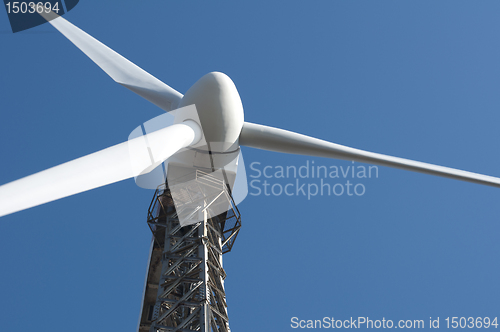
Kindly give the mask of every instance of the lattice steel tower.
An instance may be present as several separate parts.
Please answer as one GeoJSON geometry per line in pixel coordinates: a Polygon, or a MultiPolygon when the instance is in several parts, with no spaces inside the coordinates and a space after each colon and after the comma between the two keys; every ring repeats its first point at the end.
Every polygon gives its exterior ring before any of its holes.
{"type": "MultiPolygon", "coordinates": [[[[205,175],[202,180],[214,181],[210,185],[221,189],[217,198],[220,203],[222,197],[229,208],[225,213],[214,216],[211,215],[211,205],[214,201],[205,196],[199,212],[203,216],[203,220],[191,225],[181,227],[171,191],[167,184],[156,191],[148,212],[148,224],[153,232],[153,239],[138,331],[142,332],[185,331],[230,331],[229,326],[224,283],[226,276],[222,263],[222,255],[231,250],[241,225],[240,214],[224,182],[205,175]]],[[[189,188],[183,187],[186,200],[192,203],[195,199],[189,195],[189,188]]],[[[191,192],[199,192],[201,188],[196,188],[191,192]]],[[[179,209],[178,199],[176,195],[176,204],[179,209]]]]}

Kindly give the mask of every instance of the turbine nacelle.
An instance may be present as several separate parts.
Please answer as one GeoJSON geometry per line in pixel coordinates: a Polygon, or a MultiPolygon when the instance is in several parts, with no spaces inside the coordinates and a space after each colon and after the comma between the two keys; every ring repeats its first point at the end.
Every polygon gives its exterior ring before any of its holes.
{"type": "Polygon", "coordinates": [[[202,129],[204,138],[193,147],[199,147],[207,143],[209,152],[222,153],[237,150],[239,145],[239,138],[244,122],[244,114],[241,99],[234,83],[227,75],[219,72],[212,72],[205,75],[201,78],[188,90],[179,103],[179,107],[189,106],[195,104],[198,115],[187,112],[176,112],[174,124],[181,123],[189,119],[198,122],[202,129]]]}

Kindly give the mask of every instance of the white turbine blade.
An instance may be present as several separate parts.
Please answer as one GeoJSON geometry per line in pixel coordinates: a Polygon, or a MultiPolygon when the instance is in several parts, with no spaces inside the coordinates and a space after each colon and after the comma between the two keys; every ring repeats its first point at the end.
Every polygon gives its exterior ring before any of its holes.
{"type": "Polygon", "coordinates": [[[82,51],[114,80],[149,101],[166,111],[170,111],[177,108],[179,102],[183,95],[125,58],[69,22],[63,18],[52,12],[46,14],[43,10],[42,16],[82,51]]]}
{"type": "Polygon", "coordinates": [[[0,217],[12,213],[72,195],[133,177],[149,171],[181,149],[197,141],[201,135],[201,129],[195,124],[185,122],[184,124],[177,124],[111,147],[9,183],[4,185],[0,186],[0,217]]]}
{"type": "Polygon", "coordinates": [[[293,132],[267,126],[245,122],[243,126],[239,141],[240,145],[278,152],[313,156],[331,158],[374,164],[439,176],[486,185],[500,187],[500,178],[465,171],[391,156],[360,150],[329,142],[293,132]]]}

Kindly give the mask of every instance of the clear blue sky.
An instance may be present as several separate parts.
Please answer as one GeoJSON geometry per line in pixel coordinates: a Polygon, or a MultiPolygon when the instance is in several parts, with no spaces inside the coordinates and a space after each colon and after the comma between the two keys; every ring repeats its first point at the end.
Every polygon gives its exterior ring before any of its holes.
{"type": "MultiPolygon", "coordinates": [[[[222,71],[233,79],[242,97],[247,121],[275,126],[358,148],[493,175],[500,176],[500,26],[498,1],[252,1],[238,3],[217,1],[166,1],[126,2],[83,0],[65,18],[182,93],[208,71],[222,71]]],[[[429,318],[453,316],[500,316],[500,246],[500,189],[380,167],[378,178],[350,180],[367,188],[363,196],[276,196],[249,196],[240,206],[244,225],[232,252],[225,256],[226,288],[231,328],[235,332],[291,331],[290,318],[313,319],[367,316],[371,319],[424,319],[427,328],[429,318]]],[[[129,180],[0,218],[0,331],[135,331],[138,318],[150,238],[145,215],[154,192],[142,189],[129,180]]],[[[5,11],[0,17],[1,62],[0,185],[126,140],[134,128],[163,111],[118,85],[48,24],[12,35],[5,11]]],[[[286,155],[243,148],[248,175],[256,175],[248,166],[255,161],[263,166],[301,166],[314,161],[315,165],[350,167],[350,162],[286,155]]],[[[296,179],[272,179],[270,183],[284,185],[296,179]]],[[[344,183],[347,179],[327,179],[331,184],[344,183]]],[[[306,183],[318,183],[318,179],[306,179],[306,183]]]]}

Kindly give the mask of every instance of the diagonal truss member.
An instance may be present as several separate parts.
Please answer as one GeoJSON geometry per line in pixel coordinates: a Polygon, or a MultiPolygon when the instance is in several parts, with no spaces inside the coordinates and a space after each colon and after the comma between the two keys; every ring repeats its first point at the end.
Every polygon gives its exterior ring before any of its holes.
{"type": "Polygon", "coordinates": [[[224,282],[226,275],[222,263],[222,255],[231,250],[241,225],[240,214],[224,184],[220,188],[228,201],[229,211],[215,216],[210,215],[210,208],[204,209],[204,219],[196,224],[181,227],[170,190],[167,185],[160,187],[156,192],[148,212],[148,223],[153,233],[153,239],[138,332],[193,331],[230,331],[228,319],[224,282]]]}

